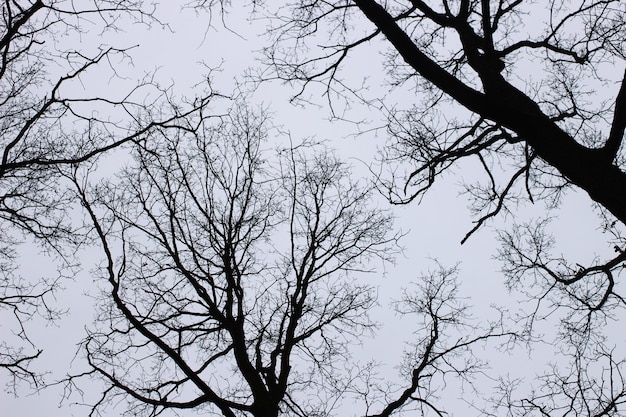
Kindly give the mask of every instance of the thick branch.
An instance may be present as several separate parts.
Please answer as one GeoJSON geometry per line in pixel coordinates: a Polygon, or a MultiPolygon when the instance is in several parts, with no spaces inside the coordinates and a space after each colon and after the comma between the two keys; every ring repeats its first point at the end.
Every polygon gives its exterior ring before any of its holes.
{"type": "Polygon", "coordinates": [[[485,96],[479,92],[469,87],[447,72],[418,48],[407,33],[398,26],[394,18],[381,6],[375,0],[353,0],[370,21],[376,25],[393,45],[407,63],[415,69],[424,77],[445,92],[461,103],[471,103],[471,110],[477,111],[485,106],[485,96]]]}
{"type": "Polygon", "coordinates": [[[616,98],[614,112],[613,120],[609,136],[604,147],[604,150],[611,162],[615,159],[623,140],[624,134],[626,127],[626,70],[625,70],[623,79],[621,85],[621,87],[616,98]]]}
{"type": "Polygon", "coordinates": [[[20,28],[39,10],[45,6],[41,0],[37,0],[34,4],[23,13],[24,14],[7,29],[7,33],[0,40],[0,49],[6,48],[11,41],[17,34],[20,28]]]}
{"type": "MultiPolygon", "coordinates": [[[[378,27],[404,59],[414,70],[469,110],[497,123],[515,132],[531,146],[539,157],[555,168],[567,179],[587,192],[592,199],[606,208],[622,222],[626,224],[626,174],[606,159],[600,150],[587,148],[579,143],[542,112],[537,103],[502,78],[498,71],[487,71],[480,74],[485,90],[484,94],[469,87],[450,74],[421,51],[387,11],[374,0],[353,0],[368,19],[378,27]]],[[[624,100],[620,98],[619,103],[621,108],[624,100]]]]}

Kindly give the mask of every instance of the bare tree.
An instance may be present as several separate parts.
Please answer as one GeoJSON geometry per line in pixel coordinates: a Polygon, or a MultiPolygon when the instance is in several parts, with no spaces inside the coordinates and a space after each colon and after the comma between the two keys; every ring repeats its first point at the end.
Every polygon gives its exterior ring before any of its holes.
{"type": "Polygon", "coordinates": [[[456,267],[446,268],[438,264],[436,269],[415,277],[410,286],[402,290],[402,294],[394,303],[394,309],[403,317],[409,319],[410,326],[403,329],[405,334],[412,330],[417,339],[408,340],[399,366],[402,381],[389,385],[389,375],[383,376],[386,386],[377,381],[366,381],[367,390],[360,399],[366,406],[365,416],[378,417],[405,415],[439,416],[450,415],[455,408],[452,399],[463,397],[460,393],[464,391],[469,398],[483,396],[487,380],[480,378],[492,368],[488,359],[477,355],[477,351],[493,349],[508,350],[524,339],[525,335],[506,329],[504,316],[499,316],[485,326],[472,317],[472,307],[459,297],[458,271],[456,267]]]}
{"type": "MultiPolygon", "coordinates": [[[[494,339],[535,341],[537,322],[559,321],[553,344],[563,351],[562,359],[525,390],[522,382],[502,379],[487,406],[475,394],[471,405],[484,414],[613,416],[624,413],[624,355],[607,337],[606,327],[626,307],[618,279],[624,264],[623,224],[626,219],[622,141],[626,124],[626,85],[613,66],[624,59],[625,11],[621,1],[537,2],[509,1],[378,2],[369,0],[282,3],[268,33],[274,37],[266,51],[276,79],[325,84],[326,94],[347,92],[386,113],[390,143],[382,162],[400,162],[382,182],[394,204],[418,200],[444,172],[473,157],[484,170],[484,183],[468,186],[478,221],[466,238],[490,219],[525,200],[557,203],[562,192],[572,186],[585,191],[602,209],[614,254],[581,266],[556,253],[542,221],[502,232],[504,269],[510,288],[518,288],[536,302],[530,312],[517,318],[518,330],[512,334],[499,320],[481,330],[469,325],[465,307],[455,302],[453,272],[444,270],[425,276],[416,295],[407,293],[397,307],[402,314],[418,314],[417,341],[408,348],[402,368],[404,383],[379,383],[373,366],[358,366],[347,347],[375,328],[367,313],[376,300],[370,287],[351,278],[370,268],[369,257],[386,257],[397,236],[389,235],[389,215],[368,206],[371,190],[349,180],[346,167],[325,151],[311,155],[307,146],[288,146],[276,155],[262,148],[267,131],[261,115],[246,111],[211,119],[200,111],[205,101],[194,103],[197,119],[173,106],[162,115],[135,92],[120,98],[73,98],[65,88],[122,49],[108,49],[89,54],[75,49],[46,56],[38,37],[56,27],[80,32],[86,16],[99,17],[109,29],[111,13],[125,11],[140,19],[152,16],[137,2],[100,2],[91,10],[75,10],[69,3],[5,2],[8,35],[16,36],[18,48],[7,49],[7,95],[6,126],[3,135],[4,158],[0,167],[0,200],[13,203],[6,212],[8,223],[53,243],[70,229],[60,209],[64,195],[46,194],[55,180],[72,180],[106,260],[100,270],[107,284],[98,321],[82,343],[89,368],[82,376],[97,378],[107,384],[91,413],[116,404],[126,413],[150,415],[191,408],[222,415],[331,415],[348,396],[359,398],[363,415],[388,416],[409,413],[445,415],[445,391],[452,378],[475,388],[472,378],[480,376],[484,365],[472,349],[494,339]],[[369,100],[340,77],[353,51],[384,37],[389,84],[416,97],[408,108],[382,99],[369,100]],[[135,163],[120,178],[92,187],[81,166],[121,143],[135,143],[135,163]],[[84,110],[95,104],[131,120],[129,125],[84,110]],[[60,78],[38,70],[50,61],[65,63],[60,78]],[[591,96],[604,87],[612,96],[603,103],[591,96]],[[30,77],[31,60],[42,63],[30,77]]],[[[54,286],[25,286],[3,266],[10,294],[1,298],[7,307],[26,306],[32,294],[39,307],[54,286]]],[[[22,366],[39,354],[7,349],[6,367],[17,379],[34,375],[22,366]]],[[[217,5],[223,14],[228,2],[196,1],[198,7],[217,5]]],[[[11,241],[1,247],[9,261],[11,241]]],[[[78,375],[66,381],[73,388],[78,375]]]]}
{"type": "Polygon", "coordinates": [[[199,100],[180,110],[170,103],[172,94],[147,78],[121,94],[98,95],[97,89],[85,84],[95,71],[110,81],[116,74],[114,61],[127,59],[128,50],[107,46],[105,42],[91,50],[78,42],[85,32],[98,31],[103,35],[120,30],[123,23],[162,24],[155,19],[153,6],[145,6],[142,1],[120,1],[99,0],[80,3],[59,0],[43,1],[3,1],[0,8],[0,170],[0,306],[7,328],[0,349],[0,367],[9,372],[8,381],[26,380],[39,386],[41,377],[27,367],[41,352],[27,332],[25,322],[38,313],[47,320],[57,317],[60,311],[52,302],[52,297],[61,277],[53,274],[42,279],[22,276],[15,263],[16,249],[21,240],[35,238],[48,253],[61,257],[64,268],[74,264],[69,256],[79,239],[70,220],[70,201],[56,169],[59,165],[80,163],[126,143],[141,141],[150,130],[156,127],[176,124],[180,118],[200,109],[206,100],[199,100]],[[16,336],[10,341],[9,331],[16,336]],[[136,118],[140,111],[144,119],[136,118]]]}
{"type": "Polygon", "coordinates": [[[620,149],[626,123],[626,87],[616,68],[626,55],[622,41],[625,29],[623,2],[616,1],[549,2],[548,6],[519,1],[411,1],[380,4],[373,0],[293,3],[276,13],[284,13],[270,33],[276,38],[266,52],[278,78],[308,83],[325,82],[333,92],[346,89],[338,73],[353,50],[366,47],[379,37],[385,37],[392,48],[386,62],[392,85],[421,93],[407,110],[390,112],[389,128],[396,157],[401,157],[415,165],[404,185],[405,196],[396,195],[403,201],[413,200],[427,190],[440,173],[468,156],[482,159],[488,175],[493,178],[488,160],[500,154],[513,156],[519,165],[506,188],[500,189],[493,183],[491,211],[481,222],[499,211],[513,185],[525,181],[532,200],[531,190],[548,182],[541,173],[550,167],[551,181],[562,186],[571,183],[581,188],[622,222],[626,220],[622,189],[626,178],[622,172],[620,149]],[[329,32],[328,42],[305,54],[308,36],[319,38],[329,32]],[[613,98],[611,103],[589,98],[603,83],[613,98]],[[440,117],[454,107],[465,109],[466,121],[440,117]],[[355,23],[359,19],[369,21],[373,28],[368,31],[355,23]]]}
{"type": "Polygon", "coordinates": [[[518,203],[543,201],[548,208],[558,207],[564,191],[573,188],[584,191],[600,209],[609,248],[591,262],[578,263],[562,256],[542,221],[516,226],[502,233],[503,248],[500,254],[510,289],[517,288],[534,300],[534,308],[518,320],[531,331],[539,323],[555,317],[560,327],[552,343],[566,351],[569,369],[554,366],[543,379],[548,395],[539,392],[516,400],[506,388],[501,405],[524,415],[618,415],[623,412],[624,355],[607,334],[607,321],[622,319],[626,305],[619,281],[625,263],[623,229],[626,218],[626,176],[622,143],[626,126],[626,74],[625,70],[626,6],[623,1],[534,2],[517,0],[400,1],[342,0],[294,2],[274,8],[268,2],[261,13],[274,18],[265,55],[273,73],[262,77],[301,83],[297,97],[309,100],[303,93],[314,84],[322,84],[329,102],[337,94],[386,112],[389,143],[382,158],[390,173],[379,177],[392,203],[407,203],[421,198],[440,177],[472,158],[484,172],[482,182],[466,185],[477,221],[462,241],[500,213],[515,213],[518,203]],[[387,83],[406,100],[414,100],[407,105],[389,98],[369,98],[359,79],[354,82],[350,58],[362,48],[383,52],[387,83]],[[607,365],[599,377],[591,372],[601,362],[607,365]]]}
{"type": "Polygon", "coordinates": [[[154,416],[167,409],[198,409],[226,416],[329,415],[357,377],[349,346],[374,328],[367,312],[376,301],[374,289],[355,278],[371,270],[373,258],[392,259],[398,235],[393,233],[391,215],[370,205],[373,188],[350,179],[349,168],[324,147],[308,144],[266,150],[269,125],[264,114],[242,108],[225,117],[205,119],[198,131],[157,131],[146,146],[136,149],[134,164],[116,181],[100,184],[94,189],[85,189],[85,182],[74,176],[78,191],[102,246],[106,261],[100,270],[108,282],[97,323],[82,344],[91,370],[84,374],[102,379],[108,385],[93,410],[122,401],[126,414],[154,416]]]}

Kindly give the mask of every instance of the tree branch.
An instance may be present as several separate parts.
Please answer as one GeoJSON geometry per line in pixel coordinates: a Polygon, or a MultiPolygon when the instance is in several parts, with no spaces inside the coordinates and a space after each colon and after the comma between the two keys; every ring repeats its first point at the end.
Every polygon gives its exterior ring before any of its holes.
{"type": "Polygon", "coordinates": [[[625,69],[620,89],[615,100],[615,103],[613,119],[609,136],[603,148],[603,152],[607,153],[607,158],[610,162],[614,162],[623,140],[626,127],[626,71],[625,69]]]}

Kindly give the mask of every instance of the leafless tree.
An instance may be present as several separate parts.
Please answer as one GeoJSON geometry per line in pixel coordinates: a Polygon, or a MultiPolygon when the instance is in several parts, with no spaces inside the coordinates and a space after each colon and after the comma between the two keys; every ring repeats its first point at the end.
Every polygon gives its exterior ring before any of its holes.
{"type": "Polygon", "coordinates": [[[17,382],[23,379],[39,386],[41,377],[30,370],[28,364],[41,353],[29,336],[24,323],[37,314],[48,320],[58,317],[59,311],[50,298],[58,286],[60,276],[51,275],[42,279],[22,276],[15,263],[16,249],[21,240],[35,238],[45,251],[61,257],[65,268],[74,263],[68,256],[80,239],[74,232],[70,219],[70,202],[55,168],[60,165],[79,163],[126,143],[144,140],[147,132],[156,127],[174,124],[182,117],[201,108],[205,101],[200,100],[180,110],[171,105],[169,92],[147,79],[116,96],[113,92],[102,95],[87,80],[96,71],[109,80],[116,75],[115,62],[127,58],[128,50],[106,46],[106,40],[92,51],[80,43],[80,38],[87,32],[98,31],[103,35],[120,30],[120,25],[132,23],[160,24],[154,16],[153,5],[144,5],[142,1],[120,1],[98,0],[80,3],[58,0],[43,1],[7,0],[0,5],[0,146],[0,291],[0,303],[6,334],[0,347],[0,367],[9,373],[7,381],[17,382]],[[141,111],[143,119],[136,118],[141,111]]]}
{"type": "MultiPolygon", "coordinates": [[[[286,7],[283,24],[273,30],[278,41],[267,51],[277,77],[305,82],[324,81],[338,89],[337,71],[352,50],[366,45],[376,38],[384,36],[393,48],[388,57],[389,73],[396,85],[416,89],[422,94],[410,111],[394,113],[389,127],[408,160],[412,159],[417,166],[407,179],[406,190],[412,190],[406,198],[414,199],[430,186],[437,175],[456,161],[467,156],[486,156],[504,152],[519,154],[523,163],[511,181],[529,179],[538,159],[555,169],[552,173],[581,188],[622,222],[626,220],[626,203],[621,201],[625,178],[620,168],[621,160],[619,152],[626,122],[624,107],[626,88],[615,67],[624,59],[624,4],[618,1],[549,2],[548,6],[520,1],[411,1],[380,4],[373,0],[351,1],[293,3],[286,7]],[[319,32],[336,34],[317,50],[326,51],[322,56],[307,56],[297,49],[287,48],[287,41],[296,46],[305,44],[308,36],[321,37],[319,32]],[[456,122],[445,123],[437,109],[452,101],[468,111],[466,123],[456,122]],[[588,98],[601,83],[608,83],[614,98],[612,105],[588,98]],[[353,21],[359,18],[368,20],[374,27],[365,34],[353,21]],[[525,66],[532,60],[541,61],[534,67],[525,66]]],[[[501,192],[496,200],[503,200],[507,193],[501,192]]]]}
{"type": "Polygon", "coordinates": [[[514,344],[520,335],[506,330],[500,317],[484,329],[472,321],[467,307],[457,299],[456,269],[440,268],[418,279],[415,288],[408,288],[394,306],[416,334],[399,365],[403,372],[402,382],[381,381],[375,362],[359,361],[355,348],[377,329],[368,314],[376,301],[375,289],[364,282],[363,273],[372,272],[373,259],[391,261],[398,249],[390,215],[372,204],[373,186],[351,180],[350,169],[322,144],[306,143],[268,148],[269,123],[264,113],[240,106],[224,117],[204,119],[197,130],[163,130],[135,152],[134,163],[118,179],[89,186],[89,175],[76,170],[69,173],[101,245],[105,260],[99,269],[108,285],[102,294],[100,315],[82,345],[90,369],[67,378],[68,393],[80,388],[81,378],[90,377],[106,382],[102,395],[93,405],[92,414],[117,405],[121,414],[153,415],[187,409],[225,416],[340,416],[348,403],[364,416],[389,416],[412,411],[442,415],[445,407],[436,403],[453,375],[474,390],[474,378],[489,365],[474,354],[474,346],[514,344]]]}
{"type": "MultiPolygon", "coordinates": [[[[455,301],[454,272],[445,270],[422,277],[417,293],[407,293],[397,306],[400,314],[417,315],[417,340],[409,347],[402,366],[404,381],[381,383],[372,366],[354,363],[349,346],[375,328],[367,313],[376,300],[370,287],[351,278],[370,268],[369,257],[386,257],[397,236],[389,235],[390,217],[369,206],[371,190],[349,180],[346,167],[325,150],[311,155],[309,146],[286,146],[278,155],[265,148],[263,115],[247,111],[213,119],[201,113],[202,101],[191,106],[198,116],[151,106],[137,90],[121,98],[98,97],[74,98],[66,88],[123,48],[90,52],[56,49],[50,57],[39,36],[82,30],[85,16],[99,17],[107,29],[118,21],[109,18],[123,11],[141,20],[152,16],[137,2],[99,2],[90,10],[75,10],[70,2],[5,2],[7,35],[18,47],[4,51],[7,96],[3,119],[0,197],[9,223],[52,244],[71,229],[59,209],[65,194],[45,194],[56,181],[72,180],[106,260],[100,270],[106,283],[99,318],[82,345],[90,369],[67,380],[71,389],[79,376],[96,378],[107,384],[91,413],[116,404],[127,414],[151,415],[191,408],[222,415],[332,415],[347,396],[359,399],[363,415],[446,414],[446,386],[457,380],[473,389],[484,365],[472,348],[496,340],[513,341],[522,336],[532,343],[542,322],[559,321],[553,342],[564,354],[525,391],[524,381],[502,379],[487,406],[478,394],[470,404],[484,414],[614,416],[624,413],[624,355],[606,335],[611,320],[620,318],[625,305],[618,281],[625,262],[623,228],[626,219],[624,157],[621,144],[626,124],[626,79],[613,68],[624,60],[625,6],[619,0],[566,2],[494,1],[317,1],[281,3],[279,10],[270,10],[271,2],[254,1],[255,12],[273,18],[266,56],[276,78],[308,86],[322,82],[332,105],[331,93],[349,95],[386,112],[390,143],[382,158],[392,177],[378,177],[394,204],[419,200],[442,174],[473,158],[484,171],[484,182],[468,186],[477,220],[466,239],[488,221],[524,200],[556,206],[563,191],[573,187],[585,191],[601,209],[613,253],[581,266],[559,254],[542,221],[502,231],[504,270],[510,288],[518,288],[535,302],[531,311],[517,318],[518,330],[512,334],[499,319],[480,330],[470,326],[465,307],[455,301]],[[393,91],[409,91],[414,99],[408,106],[382,98],[370,99],[346,77],[354,50],[385,44],[387,72],[393,91]],[[136,144],[134,164],[119,179],[92,186],[83,163],[122,143],[136,144]],[[84,110],[94,105],[132,121],[128,124],[84,110]],[[49,62],[64,63],[58,77],[44,65],[49,62]],[[599,91],[607,92],[607,102],[596,99],[599,91]]],[[[11,294],[1,297],[8,308],[27,306],[31,297],[39,307],[54,286],[22,285],[8,262],[2,269],[11,294]]],[[[6,348],[8,369],[16,379],[34,377],[24,365],[38,355],[6,348]]],[[[220,13],[227,13],[229,2],[195,1],[196,7],[218,6],[220,13]]],[[[10,262],[12,240],[1,246],[10,262]]],[[[21,329],[23,310],[14,310],[21,329]]]]}
{"type": "Polygon", "coordinates": [[[524,385],[524,381],[501,379],[493,407],[496,412],[485,412],[484,415],[503,416],[573,416],[577,415],[600,416],[621,416],[626,400],[626,387],[623,372],[624,360],[616,357],[615,352],[604,349],[603,343],[592,347],[575,348],[562,354],[571,359],[571,365],[563,366],[563,361],[555,361],[545,373],[538,376],[534,391],[525,392],[519,388],[524,385]]]}
{"type": "Polygon", "coordinates": [[[273,23],[265,55],[272,72],[263,72],[263,79],[273,78],[301,84],[297,97],[307,100],[306,90],[321,83],[332,106],[334,94],[362,101],[372,109],[384,109],[389,142],[381,161],[390,172],[379,177],[393,203],[407,203],[421,198],[439,178],[472,158],[485,173],[480,183],[466,185],[477,221],[463,241],[491,219],[504,212],[514,215],[519,202],[544,202],[548,208],[557,207],[565,189],[583,190],[600,210],[611,253],[604,252],[589,263],[577,263],[561,255],[543,220],[515,226],[502,233],[503,248],[500,254],[510,288],[519,288],[535,302],[535,308],[518,321],[532,327],[538,323],[559,316],[560,326],[554,342],[573,354],[565,356],[576,375],[555,366],[544,379],[551,390],[546,398],[540,393],[507,404],[530,415],[618,415],[623,412],[623,352],[614,354],[605,331],[607,321],[623,318],[625,304],[619,281],[625,262],[623,232],[626,219],[626,176],[622,143],[626,126],[626,43],[626,4],[620,0],[563,2],[559,1],[536,2],[517,0],[397,1],[341,0],[333,1],[293,1],[274,8],[271,2],[254,2],[273,23]],[[364,48],[371,48],[370,61],[382,50],[387,83],[393,90],[387,98],[368,98],[367,91],[353,75],[363,70],[351,65],[351,57],[364,48]],[[606,371],[599,379],[587,372],[608,357],[606,371]],[[556,402],[552,405],[540,405],[542,397],[556,402]],[[406,102],[393,101],[395,93],[406,102]]]}
{"type": "Polygon", "coordinates": [[[328,415],[356,378],[349,346],[375,327],[367,313],[376,300],[374,289],[356,279],[360,274],[371,271],[373,257],[390,261],[397,249],[390,214],[371,206],[372,187],[351,180],[348,167],[325,148],[308,143],[276,149],[267,147],[269,125],[264,114],[241,107],[226,117],[205,119],[198,130],[156,132],[147,145],[136,150],[134,164],[116,181],[85,189],[85,180],[73,177],[101,244],[106,261],[100,270],[108,282],[97,324],[82,344],[91,370],[85,373],[104,380],[108,386],[93,410],[122,401],[126,414],[154,416],[167,409],[196,409],[226,416],[328,415]]]}

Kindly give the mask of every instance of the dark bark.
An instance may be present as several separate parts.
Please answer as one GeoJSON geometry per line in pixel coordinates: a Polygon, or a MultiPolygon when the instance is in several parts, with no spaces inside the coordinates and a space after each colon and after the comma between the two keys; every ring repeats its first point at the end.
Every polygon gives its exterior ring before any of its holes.
{"type": "MultiPolygon", "coordinates": [[[[564,369],[552,368],[532,382],[533,393],[513,396],[519,382],[502,380],[503,386],[495,389],[494,409],[480,409],[487,415],[528,415],[536,412],[544,416],[571,414],[595,416],[619,414],[624,396],[623,360],[614,358],[605,329],[607,317],[618,320],[626,302],[619,292],[624,265],[624,235],[621,223],[626,224],[626,180],[623,142],[626,125],[626,74],[607,105],[603,88],[616,80],[607,63],[623,62],[626,52],[623,46],[625,22],[622,2],[615,0],[574,3],[551,1],[541,3],[512,0],[387,2],[372,0],[296,2],[289,14],[280,11],[266,55],[277,79],[303,83],[295,98],[299,99],[307,86],[318,82],[326,85],[326,93],[338,91],[349,104],[354,99],[385,115],[388,142],[381,152],[377,180],[392,204],[404,204],[420,200],[437,179],[460,167],[460,162],[476,162],[467,180],[457,174],[470,198],[472,211],[478,220],[462,242],[499,213],[514,221],[519,203],[538,201],[548,214],[561,203],[565,190],[577,188],[586,192],[601,209],[602,231],[611,235],[608,243],[617,255],[603,253],[588,261],[571,261],[555,246],[556,238],[546,232],[548,220],[511,225],[499,254],[507,286],[519,292],[532,307],[515,319],[523,334],[533,339],[536,327],[558,316],[561,321],[555,336],[541,334],[542,342],[551,343],[564,353],[564,369]],[[369,96],[339,70],[351,75],[346,57],[381,34],[386,37],[383,48],[385,80],[393,91],[387,96],[369,96]],[[353,22],[365,16],[374,27],[363,27],[353,22]],[[599,376],[595,371],[600,364],[607,372],[599,376]],[[326,44],[319,36],[326,28],[326,44]],[[485,174],[476,182],[474,175],[485,174]]],[[[387,397],[381,408],[365,414],[387,417],[406,410],[408,403],[441,416],[446,414],[430,401],[428,379],[434,372],[423,367],[432,351],[425,341],[406,375],[406,387],[387,397]]]]}
{"type": "MultiPolygon", "coordinates": [[[[336,371],[335,357],[345,351],[352,334],[357,337],[372,327],[366,313],[375,301],[370,287],[342,281],[354,271],[368,271],[369,257],[393,257],[397,236],[388,236],[392,220],[384,211],[367,208],[374,189],[360,186],[349,179],[349,170],[327,150],[318,150],[308,143],[278,151],[271,163],[265,160],[266,116],[238,106],[226,117],[201,120],[195,133],[184,129],[154,138],[150,146],[136,148],[134,164],[103,189],[94,193],[83,188],[86,181],[73,172],[69,176],[100,240],[106,264],[102,271],[111,288],[104,297],[101,320],[93,326],[105,329],[91,333],[83,344],[93,375],[98,375],[108,386],[102,398],[123,400],[136,415],[156,415],[163,409],[205,408],[228,417],[239,415],[258,417],[325,415],[334,405],[305,401],[309,397],[339,398],[353,381],[336,371]],[[120,367],[146,369],[156,362],[155,370],[142,375],[116,372],[120,367]],[[107,330],[109,320],[125,324],[107,330]],[[327,375],[333,375],[333,382],[326,382],[327,375]]],[[[94,411],[105,406],[94,403],[94,411]]]]}
{"type": "Polygon", "coordinates": [[[449,73],[426,55],[418,47],[385,9],[374,0],[353,0],[365,15],[385,36],[406,62],[418,73],[469,110],[514,132],[534,149],[539,157],[555,168],[569,181],[587,192],[591,199],[607,209],[622,222],[626,224],[626,174],[612,162],[621,143],[626,123],[626,88],[623,83],[617,98],[613,125],[605,147],[597,149],[591,149],[580,144],[546,115],[532,99],[506,81],[500,74],[500,62],[485,55],[472,57],[471,50],[465,48],[470,64],[478,73],[483,83],[485,93],[474,90],[449,73]]]}

